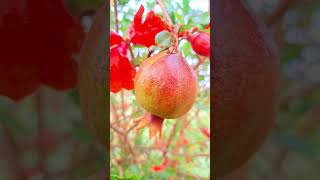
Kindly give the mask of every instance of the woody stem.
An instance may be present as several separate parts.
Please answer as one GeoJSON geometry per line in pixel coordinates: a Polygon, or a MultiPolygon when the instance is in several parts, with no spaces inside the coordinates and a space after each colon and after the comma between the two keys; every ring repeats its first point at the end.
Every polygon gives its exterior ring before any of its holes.
{"type": "Polygon", "coordinates": [[[163,3],[162,0],[156,0],[157,3],[160,7],[163,13],[165,18],[171,29],[172,35],[172,44],[173,44],[171,48],[169,49],[170,53],[175,53],[177,52],[178,44],[178,34],[180,27],[177,28],[178,30],[177,32],[176,27],[174,24],[173,24],[171,19],[166,9],[165,8],[163,3]]]}
{"type": "Polygon", "coordinates": [[[163,13],[165,18],[171,28],[173,25],[173,24],[169,15],[163,4],[162,0],[156,0],[157,3],[160,7],[163,13]]]}

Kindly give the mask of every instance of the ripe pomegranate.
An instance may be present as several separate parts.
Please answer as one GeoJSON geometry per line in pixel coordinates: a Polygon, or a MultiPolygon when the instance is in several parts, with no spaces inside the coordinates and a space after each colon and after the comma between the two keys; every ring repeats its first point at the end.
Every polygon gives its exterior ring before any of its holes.
{"type": "Polygon", "coordinates": [[[210,57],[210,34],[208,33],[203,32],[199,32],[197,33],[188,35],[188,40],[190,43],[193,50],[198,54],[203,56],[210,57]]]}
{"type": "Polygon", "coordinates": [[[261,27],[250,13],[241,0],[214,0],[212,5],[213,21],[213,46],[214,50],[213,61],[213,107],[214,128],[213,141],[213,156],[215,167],[214,171],[217,177],[223,176],[238,168],[250,158],[258,149],[262,144],[273,126],[278,102],[279,66],[279,62],[272,47],[275,47],[261,27]]]}
{"type": "Polygon", "coordinates": [[[140,120],[139,128],[146,126],[150,126],[149,133],[150,138],[159,132],[161,138],[161,134],[162,124],[164,119],[172,119],[180,117],[189,111],[195,102],[197,95],[197,78],[195,74],[185,61],[180,52],[174,53],[170,53],[166,50],[147,59],[141,64],[135,78],[135,95],[138,103],[148,112],[140,120]]]}

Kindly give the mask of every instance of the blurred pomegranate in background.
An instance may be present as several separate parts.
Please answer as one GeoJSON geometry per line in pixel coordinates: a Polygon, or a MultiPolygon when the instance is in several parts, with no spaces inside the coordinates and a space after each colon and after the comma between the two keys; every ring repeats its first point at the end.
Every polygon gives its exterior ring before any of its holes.
{"type": "Polygon", "coordinates": [[[252,156],[264,142],[274,123],[278,102],[279,70],[279,61],[273,49],[273,45],[268,36],[250,13],[242,0],[216,0],[212,2],[213,22],[213,46],[214,50],[213,61],[213,111],[214,123],[213,136],[213,160],[215,165],[214,170],[217,177],[223,176],[238,168],[252,156]]]}

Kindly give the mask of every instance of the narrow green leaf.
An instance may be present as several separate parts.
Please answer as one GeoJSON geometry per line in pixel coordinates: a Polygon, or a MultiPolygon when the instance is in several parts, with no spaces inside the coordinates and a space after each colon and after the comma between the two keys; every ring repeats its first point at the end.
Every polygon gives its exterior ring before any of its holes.
{"type": "Polygon", "coordinates": [[[171,18],[173,24],[176,24],[176,20],[174,11],[173,10],[170,14],[170,18],[171,18]]]}
{"type": "Polygon", "coordinates": [[[193,27],[195,26],[192,25],[182,25],[179,31],[179,33],[181,33],[187,30],[189,30],[193,27]]]}
{"type": "Polygon", "coordinates": [[[175,11],[173,12],[175,17],[177,21],[177,23],[184,24],[184,19],[182,15],[175,11]]]}
{"type": "Polygon", "coordinates": [[[184,14],[188,14],[189,10],[189,0],[183,0],[183,12],[184,14]]]}

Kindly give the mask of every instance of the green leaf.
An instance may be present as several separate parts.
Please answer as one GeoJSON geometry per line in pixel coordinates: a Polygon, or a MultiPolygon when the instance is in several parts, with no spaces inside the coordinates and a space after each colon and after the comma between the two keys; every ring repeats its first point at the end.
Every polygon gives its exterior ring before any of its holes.
{"type": "Polygon", "coordinates": [[[136,57],[134,62],[133,63],[134,66],[138,66],[147,58],[148,54],[147,50],[146,52],[140,53],[142,54],[138,53],[137,57],[136,57]]]}
{"type": "Polygon", "coordinates": [[[176,20],[174,11],[173,10],[170,14],[170,19],[171,19],[173,24],[176,24],[176,20]]]}
{"type": "Polygon", "coordinates": [[[181,33],[187,30],[189,30],[193,27],[195,26],[192,25],[182,25],[179,31],[179,33],[181,33]]]}
{"type": "Polygon", "coordinates": [[[203,81],[204,80],[204,76],[203,75],[199,75],[198,77],[198,81],[203,81]]]}
{"type": "Polygon", "coordinates": [[[182,15],[175,11],[173,12],[175,17],[177,18],[175,19],[179,22],[177,23],[183,24],[184,23],[184,19],[182,15]]]}
{"type": "Polygon", "coordinates": [[[183,12],[184,14],[188,14],[189,10],[189,0],[183,0],[183,12]]]}
{"type": "Polygon", "coordinates": [[[171,42],[171,34],[167,31],[162,31],[158,33],[155,38],[156,44],[159,46],[169,47],[171,42]]]}

